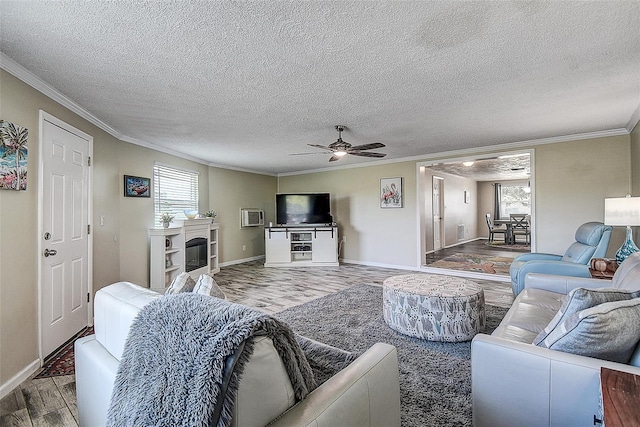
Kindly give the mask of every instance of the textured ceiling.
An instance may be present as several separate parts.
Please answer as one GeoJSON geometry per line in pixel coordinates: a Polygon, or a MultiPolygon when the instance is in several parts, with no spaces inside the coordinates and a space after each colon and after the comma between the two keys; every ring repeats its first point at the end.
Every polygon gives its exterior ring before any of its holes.
{"type": "Polygon", "coordinates": [[[510,155],[488,158],[482,158],[474,159],[473,164],[466,166],[461,161],[438,163],[428,167],[431,171],[441,172],[472,179],[476,181],[524,180],[529,179],[531,175],[530,156],[529,152],[520,154],[510,155]]]}
{"type": "Polygon", "coordinates": [[[376,161],[351,155],[329,165],[329,155],[289,156],[293,153],[322,151],[305,144],[329,144],[337,139],[335,124],[348,126],[342,137],[353,145],[376,142],[386,144],[387,160],[520,141],[628,127],[640,104],[640,1],[581,2],[333,1],[185,1],[181,2],[127,1],[1,1],[0,6],[0,51],[129,139],[159,146],[216,164],[270,173],[281,173],[376,161]]]}

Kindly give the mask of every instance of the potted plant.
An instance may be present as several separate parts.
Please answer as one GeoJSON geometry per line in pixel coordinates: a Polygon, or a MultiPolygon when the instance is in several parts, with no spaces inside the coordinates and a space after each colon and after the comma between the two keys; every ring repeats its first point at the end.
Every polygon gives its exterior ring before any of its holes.
{"type": "Polygon", "coordinates": [[[217,212],[213,210],[210,210],[205,213],[205,217],[210,218],[212,223],[214,222],[216,217],[217,217],[217,212]]]}
{"type": "Polygon", "coordinates": [[[162,224],[164,228],[168,228],[170,224],[174,218],[174,216],[169,213],[165,212],[166,213],[162,213],[161,218],[162,224]]]}

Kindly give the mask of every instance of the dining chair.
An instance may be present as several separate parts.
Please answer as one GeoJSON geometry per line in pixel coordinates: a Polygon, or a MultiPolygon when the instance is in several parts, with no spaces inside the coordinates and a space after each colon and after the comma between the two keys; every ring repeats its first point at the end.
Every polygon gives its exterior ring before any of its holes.
{"type": "Polygon", "coordinates": [[[525,236],[525,243],[530,245],[530,226],[529,215],[525,214],[510,214],[510,224],[511,222],[513,244],[517,243],[516,239],[518,235],[519,236],[525,236]]]}
{"type": "Polygon", "coordinates": [[[503,226],[498,227],[494,226],[490,213],[487,213],[485,216],[487,225],[489,230],[489,242],[493,242],[495,233],[496,234],[501,234],[503,235],[505,239],[505,243],[507,243],[506,241],[507,231],[506,227],[501,227],[503,226]]]}

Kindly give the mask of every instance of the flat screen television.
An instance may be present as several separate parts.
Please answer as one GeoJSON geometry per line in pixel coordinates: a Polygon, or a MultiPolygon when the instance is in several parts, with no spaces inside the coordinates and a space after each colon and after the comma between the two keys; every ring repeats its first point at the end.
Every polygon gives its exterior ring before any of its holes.
{"type": "Polygon", "coordinates": [[[330,193],[301,193],[297,194],[276,194],[276,222],[280,225],[330,224],[333,222],[330,206],[330,193]]]}

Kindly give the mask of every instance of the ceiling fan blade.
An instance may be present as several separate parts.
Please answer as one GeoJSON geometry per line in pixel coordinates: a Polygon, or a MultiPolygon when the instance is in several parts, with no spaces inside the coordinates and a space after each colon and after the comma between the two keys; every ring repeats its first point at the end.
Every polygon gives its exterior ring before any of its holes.
{"type": "Polygon", "coordinates": [[[328,151],[332,151],[330,152],[334,151],[329,147],[316,144],[306,144],[312,147],[319,148],[328,151]]]}
{"type": "Polygon", "coordinates": [[[379,143],[369,143],[371,144],[367,144],[359,145],[351,147],[351,150],[365,150],[381,148],[385,147],[385,144],[379,143]]]}
{"type": "Polygon", "coordinates": [[[329,160],[331,162],[333,162],[339,160],[342,156],[333,155],[329,160]]]}
{"type": "Polygon", "coordinates": [[[302,155],[315,155],[320,154],[325,155],[328,153],[322,152],[307,152],[303,153],[290,153],[289,155],[293,156],[302,155]]]}
{"type": "Polygon", "coordinates": [[[353,155],[366,157],[370,157],[381,158],[386,156],[386,154],[381,153],[369,152],[351,151],[347,154],[353,155]]]}

